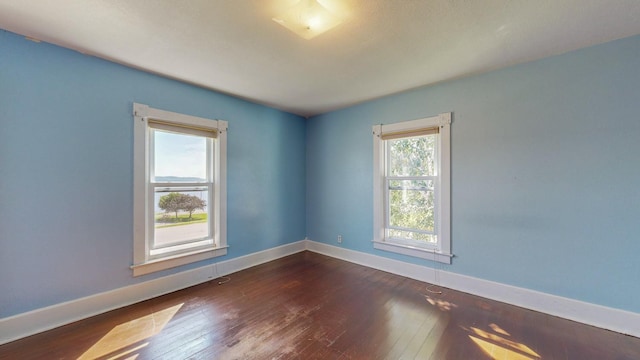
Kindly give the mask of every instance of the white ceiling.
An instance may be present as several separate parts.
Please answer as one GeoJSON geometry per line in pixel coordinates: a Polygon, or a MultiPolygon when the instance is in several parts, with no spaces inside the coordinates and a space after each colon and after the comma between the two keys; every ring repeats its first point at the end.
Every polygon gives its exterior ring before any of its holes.
{"type": "Polygon", "coordinates": [[[426,85],[509,66],[640,33],[640,0],[319,0],[327,7],[341,14],[347,20],[337,27],[311,40],[302,39],[271,20],[298,0],[0,0],[0,28],[134,67],[163,75],[305,116],[315,115],[379,97],[426,85]]]}

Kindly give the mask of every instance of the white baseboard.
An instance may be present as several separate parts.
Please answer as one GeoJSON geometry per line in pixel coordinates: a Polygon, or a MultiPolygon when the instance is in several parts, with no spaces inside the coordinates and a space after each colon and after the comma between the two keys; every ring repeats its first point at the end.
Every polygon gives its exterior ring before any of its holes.
{"type": "MultiPolygon", "coordinates": [[[[205,282],[217,277],[235,272],[305,250],[311,251],[365,266],[426,282],[432,282],[435,277],[434,269],[308,240],[304,240],[243,256],[141,283],[101,293],[0,319],[0,345],[115,309],[205,282]]],[[[441,286],[587,324],[640,338],[640,314],[584,302],[440,270],[437,271],[441,286]]]]}
{"type": "MultiPolygon", "coordinates": [[[[558,296],[527,289],[444,271],[438,270],[439,285],[452,289],[556,316],[629,335],[640,337],[640,314],[558,296]]],[[[315,252],[354,263],[403,276],[421,281],[432,282],[435,277],[435,270],[429,267],[421,266],[374,255],[346,249],[322,243],[306,240],[306,249],[315,252]]]]}
{"type": "Polygon", "coordinates": [[[205,282],[217,277],[222,276],[305,250],[307,242],[303,240],[228,260],[171,275],[62,303],[0,319],[0,345],[22,338],[112,310],[205,282]]]}

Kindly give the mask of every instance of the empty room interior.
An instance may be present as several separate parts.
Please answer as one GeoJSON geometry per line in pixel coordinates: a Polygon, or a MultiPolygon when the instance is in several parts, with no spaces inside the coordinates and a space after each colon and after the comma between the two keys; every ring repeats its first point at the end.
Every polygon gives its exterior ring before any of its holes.
{"type": "Polygon", "coordinates": [[[312,0],[74,1],[0,0],[0,359],[640,359],[640,213],[640,2],[632,0],[478,0],[312,0]]]}

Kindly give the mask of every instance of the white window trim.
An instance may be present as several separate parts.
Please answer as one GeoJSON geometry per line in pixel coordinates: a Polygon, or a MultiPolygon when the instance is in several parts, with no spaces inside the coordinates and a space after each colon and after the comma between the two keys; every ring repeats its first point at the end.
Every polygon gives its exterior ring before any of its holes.
{"type": "Polygon", "coordinates": [[[451,181],[450,176],[451,170],[450,135],[451,113],[444,113],[437,116],[385,125],[373,125],[373,155],[374,163],[373,180],[374,192],[373,205],[374,217],[373,222],[374,230],[373,247],[377,249],[444,263],[450,264],[453,256],[451,252],[451,181]],[[438,170],[439,192],[436,196],[438,200],[436,219],[436,225],[438,242],[436,247],[432,249],[423,248],[387,241],[385,237],[385,163],[384,143],[380,136],[387,133],[425,128],[439,126],[438,170]]]}
{"type": "Polygon", "coordinates": [[[227,241],[226,226],[227,222],[226,207],[227,202],[226,179],[227,164],[226,160],[227,134],[228,122],[220,120],[213,120],[152,108],[147,105],[134,103],[133,107],[134,131],[134,151],[133,212],[134,228],[133,234],[134,246],[133,263],[131,267],[134,277],[195,262],[227,254],[227,241]],[[147,150],[149,145],[148,119],[166,122],[174,125],[214,130],[218,133],[216,138],[217,146],[215,153],[216,158],[214,162],[216,168],[214,182],[214,204],[212,208],[214,225],[214,244],[207,248],[160,258],[151,258],[148,239],[148,200],[149,167],[147,150]]]}

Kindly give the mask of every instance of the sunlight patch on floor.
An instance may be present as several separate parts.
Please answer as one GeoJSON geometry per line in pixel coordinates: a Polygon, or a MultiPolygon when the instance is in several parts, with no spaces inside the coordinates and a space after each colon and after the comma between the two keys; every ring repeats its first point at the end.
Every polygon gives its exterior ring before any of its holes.
{"type": "Polygon", "coordinates": [[[499,326],[493,323],[488,326],[495,332],[504,335],[509,336],[511,335],[499,326]]]}
{"type": "Polygon", "coordinates": [[[425,295],[425,299],[433,306],[437,307],[439,310],[447,312],[452,310],[453,308],[457,308],[457,305],[453,303],[446,301],[447,300],[438,299],[425,295]]]}
{"type": "Polygon", "coordinates": [[[139,343],[159,333],[180,309],[184,304],[179,304],[174,306],[121,324],[116,326],[79,357],[78,360],[93,359],[104,357],[108,359],[123,359],[123,356],[131,355],[124,359],[136,359],[139,354],[133,354],[148,345],[148,342],[140,344],[139,343]]]}
{"type": "MultiPolygon", "coordinates": [[[[541,356],[525,344],[510,340],[475,327],[470,327],[467,331],[472,332],[469,337],[481,350],[495,360],[524,360],[541,359],[541,356]]],[[[496,332],[506,336],[510,334],[496,324],[491,324],[490,327],[496,332]]]]}
{"type": "Polygon", "coordinates": [[[535,357],[531,357],[514,351],[501,346],[481,339],[473,336],[469,335],[470,339],[483,350],[482,351],[495,360],[529,360],[536,359],[535,357]]]}

